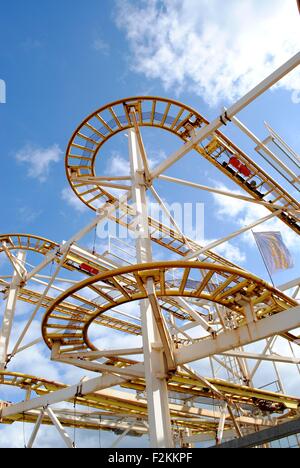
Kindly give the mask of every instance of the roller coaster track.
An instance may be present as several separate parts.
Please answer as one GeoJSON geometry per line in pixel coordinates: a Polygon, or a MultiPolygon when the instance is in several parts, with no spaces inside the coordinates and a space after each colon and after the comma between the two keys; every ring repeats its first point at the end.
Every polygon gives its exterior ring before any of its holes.
{"type": "Polygon", "coordinates": [[[56,299],[48,310],[44,317],[42,328],[44,339],[48,346],[52,347],[53,341],[59,341],[61,348],[73,352],[75,345],[77,350],[95,349],[88,337],[88,331],[93,321],[111,309],[127,303],[144,299],[148,297],[144,280],[152,276],[155,280],[157,298],[180,297],[193,298],[198,301],[204,300],[224,306],[234,314],[236,326],[242,325],[251,320],[256,321],[296,306],[297,302],[255,276],[238,269],[208,263],[196,262],[184,262],[176,261],[137,265],[114,270],[88,279],[71,288],[56,299]],[[57,306],[62,305],[65,299],[70,298],[76,301],[76,294],[87,286],[95,283],[114,284],[118,294],[102,296],[102,300],[93,310],[87,311],[83,314],[75,312],[71,321],[69,314],[57,314],[57,306]],[[137,285],[128,287],[123,281],[123,277],[128,274],[134,275],[137,285]],[[245,310],[245,304],[250,304],[250,319],[245,310]],[[172,278],[172,273],[176,269],[176,279],[172,278]],[[52,329],[61,330],[54,333],[52,329]]]}
{"type": "MultiPolygon", "coordinates": [[[[184,404],[185,399],[190,397],[201,399],[214,398],[211,394],[211,390],[204,384],[181,373],[173,377],[169,384],[169,391],[176,396],[178,403],[170,403],[171,416],[175,424],[179,427],[192,429],[193,433],[208,433],[216,430],[216,424],[213,420],[219,417],[218,411],[200,408],[195,403],[192,407],[184,404]],[[183,403],[179,403],[181,399],[183,403]]],[[[233,402],[241,404],[246,408],[259,408],[269,412],[281,414],[288,409],[285,419],[295,417],[300,405],[300,399],[293,397],[251,388],[237,386],[221,380],[209,379],[209,383],[214,386],[233,402]]],[[[110,390],[103,390],[95,393],[83,396],[78,395],[73,399],[66,402],[92,409],[101,410],[103,419],[109,419],[113,414],[117,418],[131,417],[140,420],[147,420],[147,402],[144,398],[118,391],[110,390]]],[[[69,387],[60,383],[19,373],[5,372],[0,372],[0,384],[15,387],[26,391],[30,390],[38,396],[43,396],[69,387]]],[[[264,426],[272,425],[272,423],[260,417],[253,417],[250,412],[248,416],[240,416],[239,421],[246,426],[254,424],[264,426]]],[[[22,421],[25,416],[25,422],[32,422],[37,418],[37,414],[15,414],[1,422],[8,423],[22,421]]],[[[115,430],[115,425],[103,425],[87,423],[83,420],[76,426],[81,428],[115,430]]],[[[133,389],[140,393],[145,391],[145,382],[141,380],[123,384],[122,388],[133,389]]],[[[227,431],[233,427],[228,419],[226,426],[227,431]]],[[[75,425],[69,420],[69,425],[75,425]]],[[[12,404],[5,403],[5,407],[12,404]]]]}
{"type": "MultiPolygon", "coordinates": [[[[298,302],[269,284],[210,250],[200,255],[197,262],[181,261],[144,263],[120,268],[110,259],[71,244],[61,266],[68,271],[79,272],[88,277],[65,291],[57,298],[45,294],[41,305],[46,311],[42,324],[43,339],[52,353],[52,359],[106,374],[125,376],[119,387],[127,392],[106,389],[86,395],[78,394],[65,402],[100,411],[104,419],[97,421],[90,417],[74,418],[68,409],[60,411],[60,420],[65,426],[98,430],[126,430],[122,417],[136,422],[131,429],[130,435],[142,435],[148,432],[144,423],[148,420],[146,373],[131,370],[142,363],[123,356],[135,356],[134,349],[125,351],[98,349],[91,339],[91,327],[95,324],[136,336],[142,336],[142,328],[139,320],[122,320],[114,316],[119,307],[149,298],[154,315],[156,300],[162,315],[155,317],[162,341],[161,346],[170,353],[181,349],[188,343],[202,343],[227,331],[259,322],[297,306],[298,302]],[[189,309],[190,304],[201,310],[200,321],[206,330],[199,338],[181,339],[172,329],[170,316],[185,322],[195,322],[195,316],[189,309]],[[86,287],[95,294],[95,299],[85,296],[86,287]],[[215,315],[202,305],[213,304],[215,315]],[[92,353],[101,355],[94,364],[92,353]],[[162,337],[172,340],[166,347],[162,337]],[[149,280],[154,290],[149,294],[149,280]],[[188,301],[187,307],[178,300],[188,301]],[[100,364],[101,356],[105,362],[100,364]]],[[[118,201],[115,191],[130,191],[129,177],[97,177],[96,170],[97,157],[102,157],[104,144],[119,133],[135,129],[138,140],[140,127],[160,129],[178,137],[184,143],[190,143],[196,131],[209,125],[208,121],[195,110],[176,101],[157,97],[135,97],[116,101],[94,112],[75,131],[68,146],[65,164],[68,180],[77,197],[86,205],[95,211],[109,209],[108,218],[130,230],[134,230],[135,208],[130,203],[118,201]]],[[[223,401],[236,409],[236,416],[226,413],[224,431],[231,431],[238,423],[243,428],[268,426],[299,415],[300,398],[237,384],[219,379],[208,379],[186,372],[187,366],[177,366],[176,361],[173,368],[167,363],[165,379],[172,425],[180,430],[189,429],[191,434],[217,434],[220,411],[213,411],[199,406],[205,402],[220,406],[223,401]]],[[[300,204],[244,152],[220,131],[216,131],[192,148],[253,198],[256,202],[260,202],[296,233],[300,234],[300,204]],[[235,158],[242,167],[242,172],[232,162],[235,158]]],[[[33,235],[15,233],[0,235],[0,252],[23,250],[40,254],[58,264],[63,257],[61,244],[33,235]]],[[[199,244],[149,216],[148,220],[150,240],[183,258],[202,248],[199,244]]],[[[29,391],[40,397],[68,388],[65,384],[18,373],[0,371],[0,384],[29,391]]],[[[0,401],[0,422],[10,424],[16,421],[36,422],[40,412],[33,410],[1,418],[4,408],[13,407],[12,403],[0,401]]],[[[42,294],[30,288],[26,276],[17,293],[17,299],[35,306],[41,301],[42,294]]],[[[155,179],[145,165],[146,188],[151,188],[155,179]]],[[[8,292],[10,284],[0,276],[0,287],[2,294],[8,292]]],[[[299,338],[285,332],[283,337],[295,343],[299,338]]],[[[51,418],[45,416],[42,424],[51,424],[51,418]]]]}
{"type": "MultiPolygon", "coordinates": [[[[33,235],[15,233],[13,234],[2,234],[0,237],[0,253],[3,252],[3,244],[11,251],[23,250],[38,253],[45,256],[57,253],[54,257],[54,261],[58,262],[61,257],[60,248],[59,244],[45,238],[33,235]]],[[[72,271],[78,271],[86,276],[91,276],[87,271],[82,270],[80,266],[84,263],[99,271],[106,272],[112,267],[108,260],[81,248],[71,246],[70,250],[63,264],[63,268],[72,271]]],[[[137,335],[142,331],[137,323],[121,320],[115,317],[105,315],[98,318],[98,323],[114,329],[137,335]]],[[[171,298],[169,298],[165,301],[161,301],[161,306],[178,318],[183,320],[190,319],[190,315],[171,298]]],[[[22,287],[18,294],[19,299],[25,302],[35,305],[39,302],[41,294],[29,288],[22,287]]],[[[93,309],[98,304],[81,296],[79,299],[82,304],[76,309],[85,313],[84,307],[93,309]]],[[[70,322],[74,313],[74,306],[69,303],[65,303],[57,310],[71,316],[70,322]]],[[[127,275],[122,279],[129,287],[135,287],[135,278],[127,275]]],[[[211,259],[230,266],[233,265],[217,255],[211,254],[211,259]]],[[[49,295],[43,298],[43,308],[48,308],[53,300],[49,295]]],[[[9,287],[8,283],[0,279],[0,285],[3,285],[3,292],[9,287]]],[[[99,289],[91,284],[91,288],[96,295],[99,295],[99,289]]]]}
{"type": "MultiPolygon", "coordinates": [[[[67,176],[74,192],[86,205],[95,210],[107,203],[115,203],[115,196],[107,191],[100,183],[96,184],[92,182],[96,176],[95,163],[105,143],[115,135],[134,127],[134,123],[130,111],[131,106],[135,106],[137,115],[137,123],[139,127],[152,127],[162,129],[175,135],[185,142],[189,142],[193,132],[209,123],[203,116],[193,109],[176,101],[157,97],[133,97],[117,101],[103,107],[87,117],[74,133],[68,147],[66,159],[66,166],[67,176]],[[88,183],[83,179],[89,179],[88,183]]],[[[256,200],[267,202],[269,210],[273,213],[277,210],[271,205],[275,204],[285,208],[277,216],[299,235],[300,231],[300,221],[299,214],[293,213],[300,210],[300,204],[261,168],[244,152],[233,143],[221,132],[217,131],[213,136],[208,138],[203,144],[194,146],[195,150],[256,200]],[[237,157],[241,164],[247,167],[250,175],[244,176],[230,165],[230,160],[233,156],[237,157]]],[[[183,256],[188,255],[191,251],[184,240],[174,232],[165,239],[164,234],[164,227],[149,217],[149,225],[151,229],[151,237],[153,241],[183,256]]],[[[124,212],[115,217],[116,221],[122,224],[127,214],[128,207],[124,212]]]]}

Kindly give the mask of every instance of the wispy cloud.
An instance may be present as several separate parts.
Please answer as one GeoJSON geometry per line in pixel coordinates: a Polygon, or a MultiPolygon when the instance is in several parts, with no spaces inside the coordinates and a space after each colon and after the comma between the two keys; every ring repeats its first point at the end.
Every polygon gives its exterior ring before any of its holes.
{"type": "Polygon", "coordinates": [[[77,212],[82,213],[86,210],[86,206],[85,205],[75,194],[71,188],[67,187],[62,190],[61,195],[62,200],[68,204],[66,205],[68,205],[77,211],[77,212]]]}
{"type": "MultiPolygon", "coordinates": [[[[130,164],[129,159],[122,156],[117,151],[113,151],[108,161],[106,169],[106,175],[113,176],[130,176],[130,164]]],[[[167,155],[163,150],[159,150],[155,151],[151,149],[147,151],[148,162],[150,169],[154,168],[160,161],[166,159],[167,155]]]]}
{"type": "Polygon", "coordinates": [[[227,259],[234,263],[241,264],[245,263],[247,259],[245,252],[242,251],[242,249],[235,245],[229,242],[227,242],[215,248],[214,250],[218,253],[223,256],[227,259]]]}
{"type": "Polygon", "coordinates": [[[37,179],[41,182],[44,182],[47,178],[51,165],[60,161],[62,154],[60,147],[56,144],[52,145],[51,147],[45,148],[31,144],[26,144],[22,149],[18,151],[15,157],[18,162],[23,164],[27,166],[27,176],[33,178],[37,179]]]}
{"type": "Polygon", "coordinates": [[[33,223],[42,213],[42,211],[41,210],[37,211],[27,206],[23,206],[18,209],[18,218],[23,222],[29,223],[33,223]]]}
{"type": "MultiPolygon", "coordinates": [[[[117,0],[117,25],[125,31],[132,52],[131,63],[133,69],[151,79],[160,79],[166,90],[178,93],[188,90],[202,97],[209,105],[216,106],[221,102],[235,100],[247,91],[299,50],[299,18],[295,1],[267,0],[254,0],[250,2],[231,0],[224,2],[217,0],[145,0],[138,2],[131,0],[117,0]]],[[[294,102],[300,102],[300,71],[297,70],[281,81],[279,86],[291,91],[294,102]]]]}
{"type": "Polygon", "coordinates": [[[128,157],[127,159],[123,157],[119,154],[120,153],[114,151],[112,153],[106,168],[106,174],[110,176],[129,176],[130,174],[130,165],[128,157]]]}
{"type": "Polygon", "coordinates": [[[93,42],[92,44],[92,48],[96,51],[99,52],[104,55],[108,55],[110,50],[110,46],[107,42],[100,38],[96,38],[93,42]]]}

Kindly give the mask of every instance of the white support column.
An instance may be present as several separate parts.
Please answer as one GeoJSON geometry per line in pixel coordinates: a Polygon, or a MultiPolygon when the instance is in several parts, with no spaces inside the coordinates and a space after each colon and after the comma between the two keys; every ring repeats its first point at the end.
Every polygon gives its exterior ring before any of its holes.
{"type": "MultiPolygon", "coordinates": [[[[19,291],[20,283],[22,279],[15,269],[12,281],[9,291],[5,310],[2,325],[0,336],[0,370],[5,368],[7,361],[8,354],[8,350],[12,327],[15,315],[18,291],[19,291]]],[[[25,263],[25,251],[21,251],[17,253],[17,258],[21,263],[25,263]]]]}
{"type": "Polygon", "coordinates": [[[62,267],[65,260],[68,254],[68,249],[63,255],[60,260],[51,279],[44,290],[31,315],[19,337],[16,343],[12,352],[11,357],[14,357],[17,352],[34,320],[41,307],[43,303],[44,298],[46,297],[62,267]]]}
{"type": "MultiPolygon", "coordinates": [[[[146,384],[148,405],[150,442],[152,448],[172,448],[173,444],[166,377],[166,368],[161,340],[152,310],[151,306],[148,300],[143,300],[140,304],[142,326],[146,384]]],[[[137,217],[137,223],[136,228],[137,236],[136,240],[137,260],[140,263],[152,261],[152,253],[151,242],[149,234],[146,190],[142,160],[135,131],[132,129],[128,131],[129,139],[129,151],[131,163],[131,167],[133,194],[133,198],[136,205],[137,217]]]]}
{"type": "Polygon", "coordinates": [[[59,433],[62,439],[68,448],[72,449],[75,448],[74,444],[70,437],[63,427],[59,420],[53,411],[49,406],[46,410],[46,412],[59,433]]]}
{"type": "Polygon", "coordinates": [[[225,425],[228,407],[227,401],[223,406],[221,410],[221,414],[219,422],[218,430],[217,435],[217,445],[221,444],[223,439],[225,425]]]}

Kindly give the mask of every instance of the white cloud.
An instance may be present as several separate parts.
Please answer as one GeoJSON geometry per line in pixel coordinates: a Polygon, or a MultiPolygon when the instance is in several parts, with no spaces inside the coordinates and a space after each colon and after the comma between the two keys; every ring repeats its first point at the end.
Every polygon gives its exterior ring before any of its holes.
{"type": "Polygon", "coordinates": [[[71,188],[67,187],[62,190],[61,195],[62,200],[64,201],[71,207],[82,214],[85,211],[86,207],[84,203],[77,197],[71,188]]]}
{"type": "MultiPolygon", "coordinates": [[[[0,427],[0,448],[24,448],[24,443],[28,443],[34,427],[32,424],[27,424],[23,427],[23,423],[14,423],[13,425],[0,427]]],[[[103,430],[99,431],[83,430],[75,429],[76,447],[79,448],[100,448],[100,446],[104,448],[109,448],[118,436],[111,432],[107,432],[103,430]]],[[[34,446],[34,448],[66,448],[66,447],[56,428],[52,426],[42,426],[39,430],[34,446]]],[[[121,442],[118,447],[121,448],[139,448],[148,447],[149,445],[147,437],[135,438],[126,436],[121,442]]],[[[74,430],[68,428],[66,429],[72,440],[74,435],[74,430]]]]}
{"type": "MultiPolygon", "coordinates": [[[[139,2],[128,0],[117,0],[117,25],[125,31],[132,53],[132,68],[150,79],[160,78],[166,90],[172,90],[178,93],[183,90],[188,90],[202,97],[211,106],[219,105],[221,101],[232,101],[241,96],[298,51],[299,47],[299,18],[295,1],[270,0],[245,2],[230,0],[223,2],[216,0],[146,0],[139,2]]],[[[279,86],[291,91],[294,102],[299,102],[300,92],[300,73],[298,69],[282,81],[279,86]]]]}
{"type": "MultiPolygon", "coordinates": [[[[130,163],[129,159],[122,156],[117,152],[113,151],[110,158],[106,168],[106,175],[113,176],[130,176],[131,171],[130,168],[130,163]]],[[[167,157],[166,153],[162,150],[156,150],[150,149],[147,153],[148,158],[148,162],[150,169],[154,168],[159,162],[163,160],[167,157]]]]}
{"type": "Polygon", "coordinates": [[[26,144],[24,148],[17,152],[16,156],[16,160],[21,163],[26,164],[27,168],[27,173],[28,177],[34,178],[39,180],[40,182],[44,182],[47,178],[51,164],[59,162],[62,154],[60,147],[56,144],[52,145],[51,147],[45,148],[30,144],[26,144]]]}
{"type": "Polygon", "coordinates": [[[113,152],[110,159],[106,170],[106,174],[112,176],[129,176],[130,174],[130,164],[128,159],[126,159],[118,154],[117,152],[113,152]]]}
{"type": "Polygon", "coordinates": [[[237,246],[236,246],[229,242],[226,243],[221,245],[215,248],[214,250],[221,255],[233,263],[245,263],[247,259],[246,254],[237,246]]]}
{"type": "Polygon", "coordinates": [[[16,311],[16,317],[20,317],[29,316],[32,311],[32,305],[28,303],[20,301],[17,302],[16,311]]]}

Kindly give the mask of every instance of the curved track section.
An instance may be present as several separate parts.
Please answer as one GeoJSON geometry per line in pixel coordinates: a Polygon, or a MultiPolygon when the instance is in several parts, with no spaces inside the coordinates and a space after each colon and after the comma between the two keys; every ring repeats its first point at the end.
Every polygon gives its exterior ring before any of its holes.
{"type": "Polygon", "coordinates": [[[30,251],[46,255],[53,252],[60,247],[58,244],[48,239],[42,237],[29,234],[24,234],[15,233],[11,234],[0,234],[0,253],[4,251],[2,244],[4,244],[10,250],[21,250],[30,251]]]}
{"type": "MultiPolygon", "coordinates": [[[[274,288],[264,281],[239,269],[199,262],[180,262],[162,262],[138,265],[118,269],[91,278],[71,288],[55,300],[44,316],[42,327],[42,331],[45,342],[51,348],[54,342],[59,342],[62,350],[69,351],[84,349],[96,349],[88,337],[88,330],[92,323],[112,308],[131,302],[148,298],[145,284],[148,278],[155,279],[156,293],[158,299],[174,297],[191,298],[197,301],[206,301],[221,305],[230,313],[231,326],[233,322],[238,326],[247,322],[247,316],[245,312],[245,305],[250,304],[252,319],[260,320],[267,316],[278,313],[297,305],[297,302],[274,288]],[[80,314],[75,310],[74,315],[57,314],[56,309],[63,304],[66,299],[76,300],[76,294],[92,284],[99,284],[113,285],[115,289],[112,295],[102,294],[101,302],[92,310],[80,314]],[[128,275],[132,275],[136,281],[136,286],[124,284],[124,278],[128,275]],[[53,333],[53,329],[62,331],[53,333]]],[[[224,323],[227,319],[225,313],[224,323]]]]}

